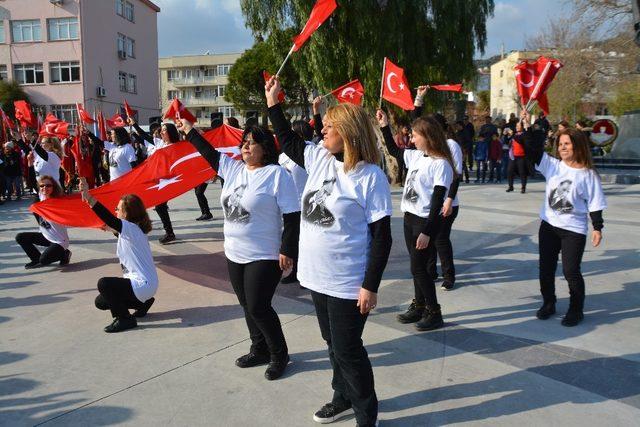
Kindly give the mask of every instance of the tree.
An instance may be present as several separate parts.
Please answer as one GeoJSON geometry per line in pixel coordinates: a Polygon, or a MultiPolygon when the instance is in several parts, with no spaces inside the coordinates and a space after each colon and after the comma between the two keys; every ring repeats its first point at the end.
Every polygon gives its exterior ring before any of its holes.
{"type": "Polygon", "coordinates": [[[14,101],[20,100],[24,100],[29,102],[29,98],[22,88],[17,82],[13,81],[0,80],[0,103],[5,113],[13,117],[14,117],[15,113],[14,105],[14,101]]]}
{"type": "MultiPolygon", "coordinates": [[[[293,68],[298,71],[301,80],[324,94],[354,78],[359,78],[365,88],[365,105],[374,106],[378,103],[383,60],[387,57],[404,68],[411,84],[453,82],[472,78],[475,73],[473,58],[476,51],[484,52],[487,39],[486,20],[493,12],[494,0],[460,0],[438,1],[412,0],[351,0],[341,2],[337,10],[312,37],[302,49],[294,54],[285,68],[293,68]]],[[[241,8],[248,26],[256,36],[267,36],[281,30],[292,30],[295,34],[303,28],[315,0],[241,0],[241,8]]],[[[292,44],[291,39],[276,53],[277,59],[282,61],[292,44]]]]}
{"type": "Polygon", "coordinates": [[[618,86],[613,101],[609,103],[610,110],[613,115],[619,116],[629,111],[640,110],[640,77],[636,76],[634,78],[629,80],[618,86]]]}

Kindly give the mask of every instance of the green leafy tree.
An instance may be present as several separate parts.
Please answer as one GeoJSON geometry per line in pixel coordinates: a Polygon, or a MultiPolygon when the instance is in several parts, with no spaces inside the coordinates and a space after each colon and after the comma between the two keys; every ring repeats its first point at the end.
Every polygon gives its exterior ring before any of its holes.
{"type": "Polygon", "coordinates": [[[13,81],[0,80],[0,103],[5,113],[14,118],[15,114],[14,101],[20,100],[24,100],[29,102],[29,98],[22,88],[17,82],[13,81]]]}
{"type": "Polygon", "coordinates": [[[609,104],[609,108],[612,114],[619,116],[629,111],[640,110],[640,77],[636,76],[634,78],[629,80],[620,85],[616,90],[615,96],[609,104]]]}
{"type": "MultiPolygon", "coordinates": [[[[383,59],[387,57],[404,68],[410,83],[414,86],[424,83],[456,82],[472,78],[475,73],[473,57],[477,49],[482,53],[487,41],[486,20],[493,12],[494,0],[458,0],[438,1],[416,0],[350,0],[341,2],[338,8],[301,50],[295,53],[285,68],[294,68],[299,74],[301,80],[324,94],[354,78],[359,78],[365,88],[365,104],[374,107],[378,102],[383,59]]],[[[302,29],[314,4],[315,0],[241,0],[241,6],[247,25],[255,35],[265,37],[280,31],[289,30],[295,34],[302,29]]],[[[276,53],[277,62],[282,61],[292,44],[290,39],[276,53]]]]}

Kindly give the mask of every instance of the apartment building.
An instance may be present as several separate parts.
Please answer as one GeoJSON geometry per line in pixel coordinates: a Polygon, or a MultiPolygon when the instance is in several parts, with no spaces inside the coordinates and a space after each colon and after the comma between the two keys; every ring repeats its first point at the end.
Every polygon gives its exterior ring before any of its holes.
{"type": "Polygon", "coordinates": [[[18,81],[28,95],[32,104],[42,112],[52,112],[60,118],[71,122],[76,119],[75,103],[81,102],[89,112],[101,110],[108,116],[113,115],[126,100],[138,113],[138,120],[144,124],[151,117],[159,115],[157,73],[158,52],[157,29],[157,14],[161,9],[149,0],[5,0],[0,3],[0,78],[18,81]]]}
{"type": "Polygon", "coordinates": [[[225,99],[226,86],[228,82],[228,74],[231,67],[242,53],[234,53],[232,54],[212,54],[166,57],[159,60],[161,110],[165,110],[174,98],[179,98],[184,105],[198,118],[197,126],[206,127],[210,126],[211,113],[222,112],[225,118],[235,116],[240,119],[232,104],[225,99]]]}

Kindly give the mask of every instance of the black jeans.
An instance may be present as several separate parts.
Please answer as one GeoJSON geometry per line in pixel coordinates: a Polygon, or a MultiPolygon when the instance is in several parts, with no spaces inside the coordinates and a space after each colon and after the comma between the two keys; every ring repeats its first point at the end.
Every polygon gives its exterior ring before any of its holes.
{"type": "Polygon", "coordinates": [[[542,220],[539,231],[539,253],[540,257],[539,266],[540,289],[545,303],[556,302],[555,289],[555,274],[557,266],[559,253],[561,253],[563,273],[569,285],[570,297],[569,310],[582,313],[583,309],[585,296],[585,285],[580,266],[586,243],[586,236],[581,234],[553,226],[542,220]]]}
{"type": "Polygon", "coordinates": [[[195,193],[200,210],[203,215],[211,214],[207,198],[206,199],[205,192],[208,185],[206,181],[205,183],[199,185],[195,187],[195,193]]]}
{"type": "Polygon", "coordinates": [[[514,176],[517,169],[517,172],[520,177],[522,189],[526,189],[527,179],[528,173],[526,161],[526,157],[516,157],[509,162],[508,171],[508,182],[509,188],[513,188],[514,180],[514,176]]]}
{"type": "Polygon", "coordinates": [[[501,180],[501,163],[500,163],[496,160],[489,160],[489,181],[493,181],[494,179],[494,171],[495,173],[495,177],[496,181],[500,182],[501,180]]]}
{"type": "Polygon", "coordinates": [[[102,310],[110,309],[113,317],[126,317],[130,316],[129,309],[138,309],[143,306],[143,302],[139,301],[134,294],[130,280],[125,278],[117,277],[104,277],[98,280],[97,286],[100,293],[95,300],[96,307],[102,310]]]}
{"type": "Polygon", "coordinates": [[[476,178],[476,182],[480,181],[480,178],[485,183],[487,171],[487,161],[485,160],[477,160],[476,163],[477,163],[476,178]]]}
{"type": "Polygon", "coordinates": [[[282,274],[277,260],[262,260],[251,262],[247,264],[239,264],[227,259],[228,269],[231,283],[245,314],[245,318],[249,331],[252,344],[251,351],[255,353],[270,353],[273,358],[280,358],[288,353],[287,347],[280,320],[272,305],[272,299],[282,274]]]}
{"type": "Polygon", "coordinates": [[[435,245],[436,251],[432,252],[428,260],[427,268],[429,273],[432,278],[436,278],[438,276],[436,264],[438,256],[440,259],[442,273],[444,280],[451,283],[455,283],[455,269],[453,257],[453,249],[450,237],[452,226],[458,214],[459,206],[452,207],[452,214],[442,219],[442,226],[435,240],[435,245]]]}
{"type": "Polygon", "coordinates": [[[333,370],[332,387],[334,391],[332,402],[339,405],[352,404],[358,425],[374,425],[378,414],[378,400],[375,392],[373,372],[367,352],[363,345],[362,334],[368,315],[362,315],[357,305],[357,300],[342,299],[311,291],[322,336],[327,343],[329,356],[333,370]]]}
{"type": "Polygon", "coordinates": [[[42,233],[36,232],[22,232],[16,235],[16,241],[30,258],[32,262],[38,262],[43,265],[47,265],[55,262],[60,261],[64,258],[65,250],[60,244],[53,243],[46,239],[42,233]],[[35,246],[41,246],[47,248],[41,253],[35,246]]]}
{"type": "Polygon", "coordinates": [[[167,234],[173,234],[172,223],[168,211],[168,205],[166,202],[155,206],[155,209],[157,213],[161,220],[164,229],[167,234]]]}
{"type": "Polygon", "coordinates": [[[438,304],[433,276],[429,272],[427,267],[430,257],[436,258],[436,252],[435,241],[438,236],[431,236],[427,249],[417,250],[416,245],[417,238],[421,233],[426,223],[427,219],[409,213],[405,213],[404,220],[404,232],[405,240],[410,257],[410,266],[413,277],[416,302],[421,305],[426,305],[434,308],[438,304]]]}

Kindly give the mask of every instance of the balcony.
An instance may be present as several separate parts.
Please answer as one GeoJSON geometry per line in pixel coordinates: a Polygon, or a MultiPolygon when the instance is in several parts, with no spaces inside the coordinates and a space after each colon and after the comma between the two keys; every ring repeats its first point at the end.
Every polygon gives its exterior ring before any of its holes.
{"type": "Polygon", "coordinates": [[[193,106],[193,107],[198,106],[215,106],[224,105],[228,104],[223,97],[217,97],[213,96],[211,97],[197,97],[199,98],[191,97],[181,99],[184,105],[188,107],[193,106]]]}
{"type": "Polygon", "coordinates": [[[227,80],[226,76],[201,76],[197,77],[194,77],[175,79],[167,81],[171,84],[176,87],[203,86],[208,86],[223,85],[227,84],[227,80]]]}

